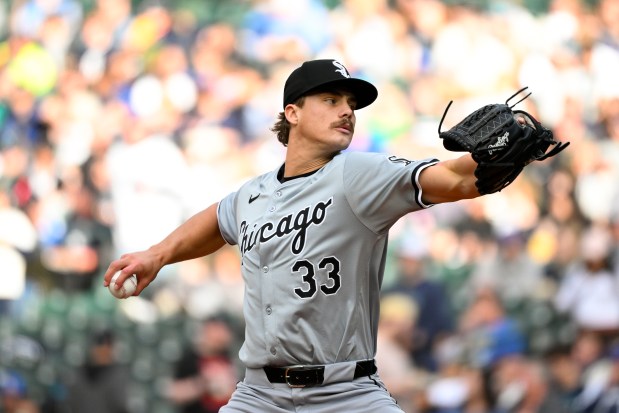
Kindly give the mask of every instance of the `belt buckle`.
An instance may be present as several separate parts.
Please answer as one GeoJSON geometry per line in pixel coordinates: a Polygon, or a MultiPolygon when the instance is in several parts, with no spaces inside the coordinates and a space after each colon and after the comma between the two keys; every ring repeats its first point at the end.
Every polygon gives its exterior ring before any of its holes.
{"type": "Polygon", "coordinates": [[[304,370],[304,366],[300,365],[299,366],[295,366],[289,367],[286,368],[284,374],[285,383],[291,388],[303,388],[307,386],[306,384],[298,384],[292,383],[288,380],[292,377],[289,374],[290,371],[293,371],[304,370]]]}

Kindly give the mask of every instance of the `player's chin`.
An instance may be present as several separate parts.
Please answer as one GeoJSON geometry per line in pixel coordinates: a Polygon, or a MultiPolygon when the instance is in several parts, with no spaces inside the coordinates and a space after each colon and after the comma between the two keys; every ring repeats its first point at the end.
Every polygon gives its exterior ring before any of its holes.
{"type": "Polygon", "coordinates": [[[332,154],[331,158],[332,157],[335,156],[341,153],[346,150],[350,146],[350,142],[349,142],[346,144],[332,146],[330,151],[332,154]]]}
{"type": "Polygon", "coordinates": [[[341,151],[347,149],[350,145],[352,141],[353,135],[352,131],[347,133],[337,130],[335,135],[332,141],[333,142],[333,146],[337,148],[337,151],[341,151]]]}

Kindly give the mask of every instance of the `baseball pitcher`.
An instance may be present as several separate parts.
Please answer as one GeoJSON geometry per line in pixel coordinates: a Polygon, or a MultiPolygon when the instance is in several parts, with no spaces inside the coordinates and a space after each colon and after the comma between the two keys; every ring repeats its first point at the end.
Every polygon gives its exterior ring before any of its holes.
{"type": "Polygon", "coordinates": [[[384,271],[389,229],[401,216],[436,204],[472,198],[502,189],[505,185],[498,175],[503,174],[511,181],[521,165],[492,168],[487,157],[483,158],[484,170],[480,170],[473,151],[480,146],[490,147],[495,156],[508,150],[519,139],[533,139],[543,129],[546,146],[554,143],[539,123],[515,122],[502,106],[500,123],[487,116],[474,116],[450,133],[441,133],[447,147],[471,152],[454,159],[439,162],[435,159],[410,160],[386,154],[345,152],[352,140],[355,127],[355,112],[371,104],[377,98],[377,90],[371,83],[352,77],[341,62],[327,59],[305,62],[291,73],[284,87],[283,108],[272,130],[287,149],[284,163],[276,170],[251,180],[216,204],[195,215],[159,243],[144,251],[124,255],[111,263],[105,275],[106,287],[115,272],[121,271],[118,285],[134,273],[138,279],[137,295],[152,282],[165,265],[210,254],[227,244],[239,247],[245,286],[244,315],[246,323],[245,340],[239,356],[247,372],[223,412],[369,412],[396,412],[401,411],[381,381],[374,362],[379,314],[379,295],[384,271]]]}

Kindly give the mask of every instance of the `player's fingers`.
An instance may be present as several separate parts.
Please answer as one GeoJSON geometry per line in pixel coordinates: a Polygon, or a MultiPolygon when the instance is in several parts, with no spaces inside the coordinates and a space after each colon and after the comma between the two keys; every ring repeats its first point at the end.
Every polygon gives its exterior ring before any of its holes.
{"type": "Polygon", "coordinates": [[[140,294],[142,290],[148,286],[157,275],[158,270],[152,266],[147,256],[139,253],[134,253],[130,254],[125,254],[111,263],[104,277],[104,286],[108,287],[113,279],[117,287],[121,288],[125,281],[133,275],[135,275],[138,282],[136,290],[133,295],[136,296],[140,294]],[[119,273],[118,277],[114,279],[115,274],[119,273]]]}
{"type": "Polygon", "coordinates": [[[134,264],[129,264],[120,270],[120,274],[115,282],[115,283],[119,288],[123,285],[125,281],[133,275],[136,275],[138,281],[142,278],[140,275],[142,272],[138,265],[134,264]]]}
{"type": "Polygon", "coordinates": [[[136,274],[138,281],[137,287],[136,290],[133,295],[136,296],[140,294],[150,283],[154,278],[154,275],[150,276],[146,275],[142,275],[142,276],[136,274]]]}
{"type": "Polygon", "coordinates": [[[123,284],[131,275],[136,273],[136,265],[128,263],[122,260],[118,260],[111,264],[109,269],[104,278],[104,286],[109,286],[113,281],[116,285],[117,288],[120,288],[123,284]]]}
{"type": "Polygon", "coordinates": [[[116,260],[111,263],[110,264],[104,275],[104,278],[103,283],[104,287],[108,287],[110,283],[113,276],[124,267],[120,260],[116,260]]]}

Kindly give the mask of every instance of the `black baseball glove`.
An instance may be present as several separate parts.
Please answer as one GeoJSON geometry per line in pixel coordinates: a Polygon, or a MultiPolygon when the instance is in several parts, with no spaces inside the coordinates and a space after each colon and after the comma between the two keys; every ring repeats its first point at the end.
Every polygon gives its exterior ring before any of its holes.
{"type": "Polygon", "coordinates": [[[534,161],[541,161],[557,154],[568,146],[569,142],[564,143],[553,140],[553,133],[542,125],[532,116],[526,112],[511,109],[517,104],[528,97],[530,93],[513,105],[509,106],[509,101],[527,88],[525,87],[507,99],[505,104],[490,104],[479,108],[449,130],[441,132],[442,123],[452,102],[447,107],[439,125],[439,134],[445,148],[451,151],[469,151],[478,165],[475,171],[477,189],[481,195],[498,192],[513,182],[526,165],[534,161]],[[550,146],[555,146],[549,151],[550,146]]]}

